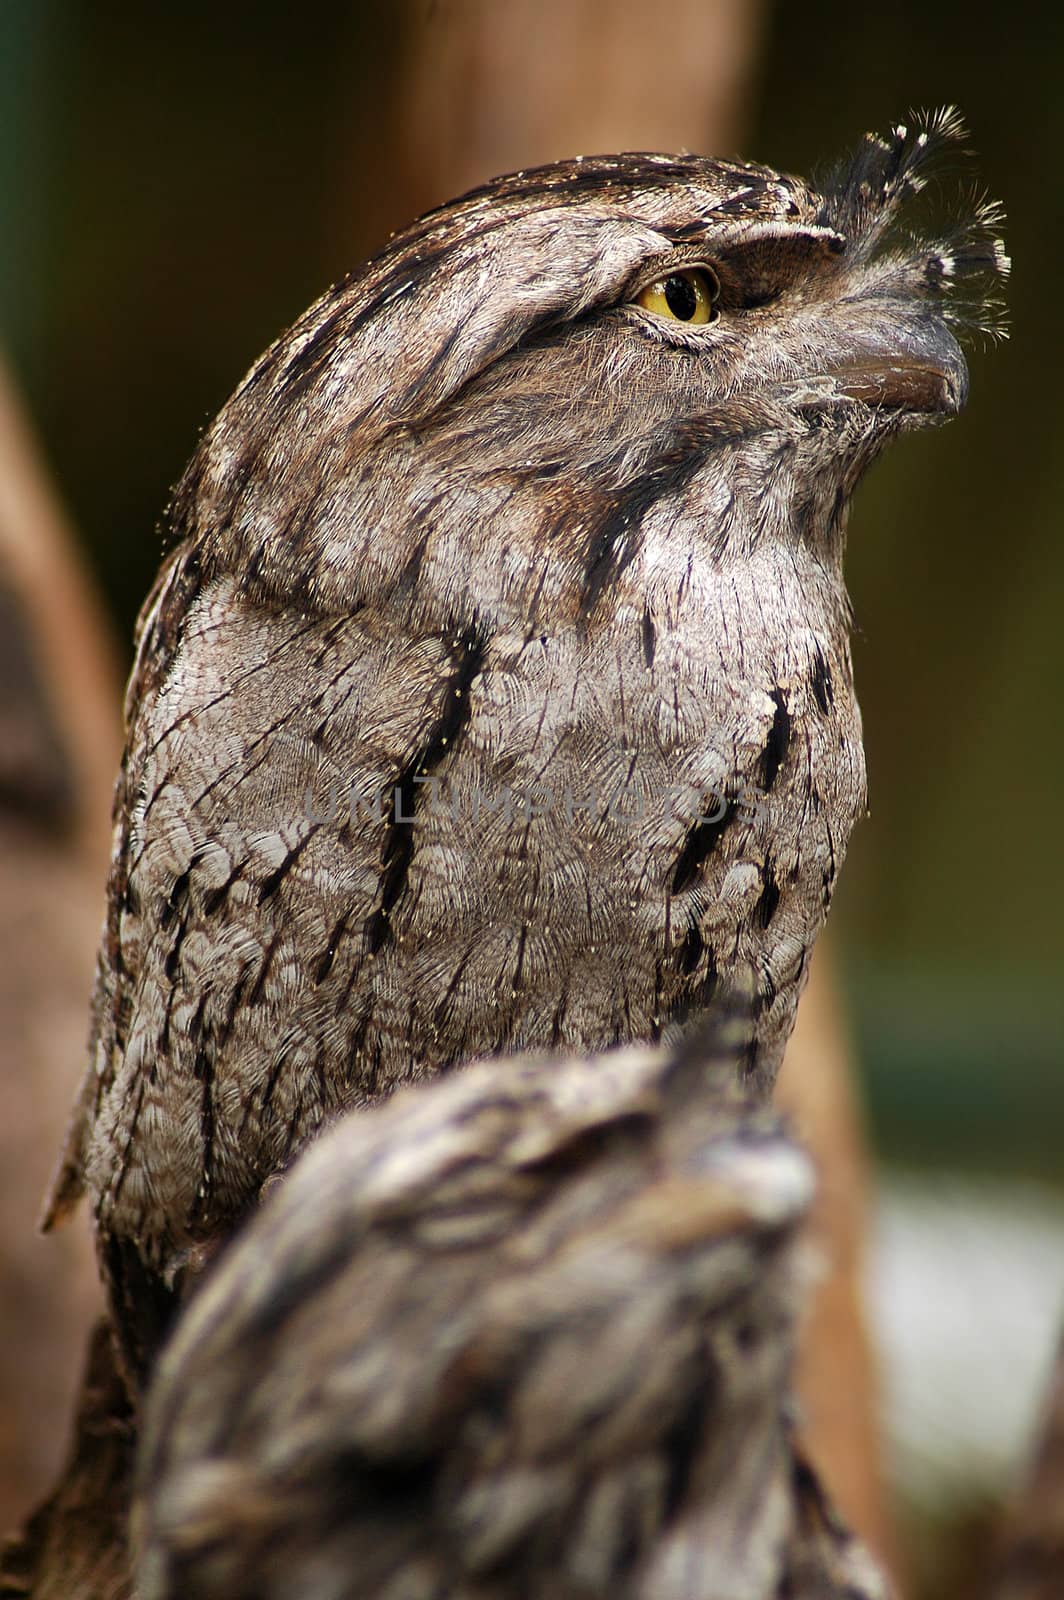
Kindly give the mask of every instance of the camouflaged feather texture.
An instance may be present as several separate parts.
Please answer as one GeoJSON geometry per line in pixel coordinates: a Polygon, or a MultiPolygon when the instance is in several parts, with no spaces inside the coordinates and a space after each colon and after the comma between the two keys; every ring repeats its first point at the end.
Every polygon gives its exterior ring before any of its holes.
{"type": "Polygon", "coordinates": [[[448,1080],[405,1090],[387,1105],[351,1114],[314,1144],[247,1225],[190,1305],[159,1363],[146,1408],[133,1517],[139,1600],[701,1600],[886,1600],[887,1586],[868,1554],[841,1526],[793,1443],[786,1415],[796,1316],[808,1278],[800,1231],[813,1191],[813,1167],[751,1090],[739,1092],[735,1067],[742,1027],[733,1020],[676,1053],[637,1047],[587,1059],[551,1055],[478,1065],[448,1080]]]}
{"type": "Polygon", "coordinates": [[[262,356],[204,436],[168,511],[175,547],[143,612],[131,687],[90,1067],[51,1207],[53,1218],[88,1191],[119,1324],[134,1368],[157,1340],[182,1263],[227,1230],[325,1121],[396,1086],[479,1056],[547,1047],[586,1051],[657,1037],[705,1007],[720,980],[752,967],[759,1020],[747,1067],[760,1086],[771,1084],[866,784],[842,564],[848,498],[865,468],[895,433],[955,413],[966,395],[965,363],[949,325],[990,319],[988,292],[1005,268],[992,207],[973,208],[949,228],[908,220],[935,148],[960,137],[954,117],[867,140],[819,191],[760,166],[652,154],[596,157],[505,177],[419,221],[316,304],[262,356]],[[720,284],[711,324],[672,322],[633,303],[648,279],[703,264],[720,284]]]}

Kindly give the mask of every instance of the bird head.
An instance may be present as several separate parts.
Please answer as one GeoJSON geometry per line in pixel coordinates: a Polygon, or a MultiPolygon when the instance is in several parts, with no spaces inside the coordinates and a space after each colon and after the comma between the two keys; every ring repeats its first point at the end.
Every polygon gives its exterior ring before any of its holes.
{"type": "Polygon", "coordinates": [[[962,123],[949,110],[865,141],[818,189],[759,165],[648,153],[583,158],[502,177],[421,219],[314,305],[257,363],[207,435],[175,502],[178,530],[199,536],[207,566],[240,575],[257,596],[331,611],[405,586],[421,608],[527,617],[543,603],[588,614],[640,552],[648,529],[664,529],[681,563],[696,545],[723,560],[766,538],[805,540],[835,549],[853,486],[886,441],[901,430],[950,417],[966,400],[968,371],[955,333],[965,328],[1000,329],[995,289],[1007,271],[997,206],[966,199],[949,223],[920,200],[938,158],[962,144],[962,123]]]}

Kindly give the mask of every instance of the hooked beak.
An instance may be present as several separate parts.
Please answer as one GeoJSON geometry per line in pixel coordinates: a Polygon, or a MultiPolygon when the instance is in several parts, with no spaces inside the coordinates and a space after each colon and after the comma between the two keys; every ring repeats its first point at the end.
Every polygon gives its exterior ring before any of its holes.
{"type": "Polygon", "coordinates": [[[889,340],[875,338],[855,340],[851,350],[831,368],[837,395],[867,404],[919,416],[953,416],[962,409],[968,395],[968,373],[964,355],[949,329],[938,318],[926,318],[910,325],[901,338],[895,327],[889,340]]]}

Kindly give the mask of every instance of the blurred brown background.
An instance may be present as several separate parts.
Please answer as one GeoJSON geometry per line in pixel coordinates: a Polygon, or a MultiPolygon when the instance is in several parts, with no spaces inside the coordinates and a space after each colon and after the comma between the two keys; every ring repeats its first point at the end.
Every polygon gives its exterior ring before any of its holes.
{"type": "MultiPolygon", "coordinates": [[[[960,425],[903,442],[861,489],[852,523],[849,570],[860,632],[854,646],[870,766],[872,817],[857,832],[832,919],[874,1140],[883,1161],[918,1184],[947,1170],[999,1188],[1037,1177],[1034,1203],[1056,1228],[1054,1185],[1064,1197],[1064,986],[1061,981],[1064,856],[1058,842],[1064,774],[1059,698],[1064,675],[1063,394],[1057,380],[1064,308],[1057,281],[1064,231],[1058,152],[1064,147],[1064,35],[1054,7],[1021,0],[991,22],[962,0],[899,0],[890,7],[683,0],[663,7],[620,0],[393,0],[144,7],[99,0],[6,0],[0,12],[0,337],[123,650],[161,554],[157,518],[200,430],[260,350],[320,291],[416,213],[500,168],[613,146],[679,146],[752,156],[806,175],[869,128],[954,100],[968,117],[981,181],[1009,210],[1011,343],[971,353],[972,403],[960,425]]],[[[933,1593],[939,1546],[926,1555],[927,1525],[985,1526],[985,1475],[970,1490],[916,1506],[915,1562],[933,1593]]],[[[90,842],[77,889],[57,879],[41,891],[44,922],[65,907],[79,927],[102,902],[102,868],[90,842]]],[[[65,708],[83,767],[111,764],[110,731],[65,708]]],[[[8,1030],[0,1039],[0,1094],[30,1067],[32,1052],[8,1030]]],[[[82,1061],[52,1062],[55,1102],[73,1089],[82,1061]]],[[[72,956],[66,993],[88,992],[89,969],[72,956]]]]}

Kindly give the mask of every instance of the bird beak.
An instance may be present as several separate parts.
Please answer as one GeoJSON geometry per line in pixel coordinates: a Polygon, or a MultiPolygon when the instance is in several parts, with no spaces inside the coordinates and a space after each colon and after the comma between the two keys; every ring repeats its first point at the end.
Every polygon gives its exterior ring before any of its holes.
{"type": "Polygon", "coordinates": [[[936,318],[925,318],[910,324],[901,338],[895,326],[888,339],[855,339],[852,352],[831,367],[837,395],[871,405],[920,416],[953,416],[962,409],[968,395],[968,372],[963,353],[947,327],[936,318]]]}

